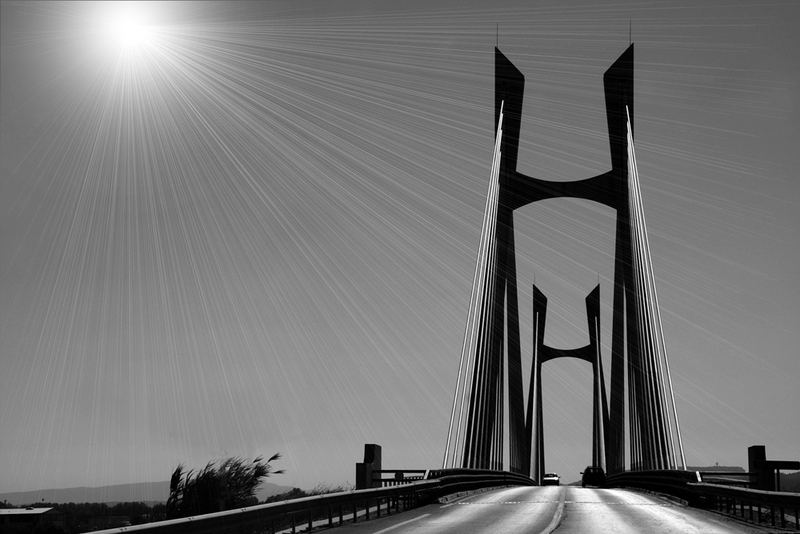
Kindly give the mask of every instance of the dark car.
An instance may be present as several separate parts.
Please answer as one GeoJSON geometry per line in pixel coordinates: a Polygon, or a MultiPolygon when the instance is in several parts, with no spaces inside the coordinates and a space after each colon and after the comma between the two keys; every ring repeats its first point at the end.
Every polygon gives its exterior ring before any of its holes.
{"type": "Polygon", "coordinates": [[[560,478],[558,474],[554,473],[546,473],[542,479],[542,486],[553,485],[557,486],[560,485],[560,478]]]}
{"type": "Polygon", "coordinates": [[[582,473],[582,479],[581,483],[582,487],[590,486],[603,487],[605,484],[606,478],[605,473],[602,467],[594,466],[587,466],[582,473]]]}

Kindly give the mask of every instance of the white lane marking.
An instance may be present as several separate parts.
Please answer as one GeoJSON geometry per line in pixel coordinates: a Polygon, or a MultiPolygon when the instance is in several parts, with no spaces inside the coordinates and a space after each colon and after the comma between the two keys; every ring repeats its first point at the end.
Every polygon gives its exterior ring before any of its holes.
{"type": "Polygon", "coordinates": [[[414,518],[394,525],[373,533],[374,534],[382,534],[390,531],[418,520],[426,517],[431,515],[429,514],[424,514],[414,518]]]}
{"type": "Polygon", "coordinates": [[[440,509],[443,509],[454,505],[459,503],[454,502],[452,503],[451,503],[440,506],[440,509]]]}
{"type": "Polygon", "coordinates": [[[562,488],[559,503],[551,521],[541,534],[551,534],[559,525],[561,521],[565,504],[566,492],[566,488],[562,488]]]}

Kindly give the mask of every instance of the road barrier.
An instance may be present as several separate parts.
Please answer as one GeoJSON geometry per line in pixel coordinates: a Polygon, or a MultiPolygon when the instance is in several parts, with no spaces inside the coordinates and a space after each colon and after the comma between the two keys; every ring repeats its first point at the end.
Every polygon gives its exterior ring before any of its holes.
{"type": "MultiPolygon", "coordinates": [[[[534,481],[528,477],[513,473],[486,470],[448,469],[423,471],[429,479],[384,487],[333,493],[259,505],[243,508],[151,523],[96,531],[95,534],[145,533],[150,534],[257,534],[287,531],[295,532],[300,528],[310,528],[320,526],[334,527],[347,522],[356,522],[394,513],[430,503],[443,496],[460,492],[495,486],[524,485],[535,485],[534,481]]],[[[419,470],[391,470],[417,474],[419,470]]]]}
{"type": "Polygon", "coordinates": [[[704,500],[705,507],[748,521],[761,524],[766,523],[784,528],[789,526],[800,531],[800,493],[778,492],[744,488],[733,486],[705,483],[688,483],[689,489],[704,500]]]}
{"type": "Polygon", "coordinates": [[[702,481],[700,473],[695,471],[669,470],[652,470],[648,471],[628,471],[606,476],[606,487],[626,487],[644,489],[650,491],[676,496],[687,501],[691,504],[695,504],[695,494],[688,488],[688,484],[702,481]]]}
{"type": "Polygon", "coordinates": [[[607,486],[637,488],[676,496],[685,500],[692,506],[714,510],[753,523],[800,529],[800,493],[793,493],[753,489],[730,485],[705,482],[700,472],[667,470],[661,471],[636,471],[614,474],[607,477],[607,486]]]}
{"type": "Polygon", "coordinates": [[[440,486],[434,490],[435,499],[454,493],[496,486],[531,486],[536,485],[535,481],[527,476],[516,473],[487,470],[456,468],[432,470],[428,472],[428,478],[440,480],[440,486]]]}
{"type": "Polygon", "coordinates": [[[756,473],[741,471],[699,471],[703,482],[717,484],[750,488],[754,487],[754,483],[758,474],[756,473]]]}

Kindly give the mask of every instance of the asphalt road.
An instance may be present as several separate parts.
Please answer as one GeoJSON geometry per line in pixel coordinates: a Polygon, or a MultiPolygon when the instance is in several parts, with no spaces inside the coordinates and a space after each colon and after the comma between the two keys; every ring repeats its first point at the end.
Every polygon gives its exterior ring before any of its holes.
{"type": "Polygon", "coordinates": [[[427,534],[462,533],[548,533],[557,529],[557,534],[594,532],[633,533],[682,533],[723,534],[765,531],[707,512],[691,508],[657,496],[619,489],[600,489],[563,486],[559,487],[525,487],[505,488],[470,496],[445,504],[430,505],[392,516],[340,527],[335,530],[336,534],[358,533],[384,534],[423,533],[427,534]]]}

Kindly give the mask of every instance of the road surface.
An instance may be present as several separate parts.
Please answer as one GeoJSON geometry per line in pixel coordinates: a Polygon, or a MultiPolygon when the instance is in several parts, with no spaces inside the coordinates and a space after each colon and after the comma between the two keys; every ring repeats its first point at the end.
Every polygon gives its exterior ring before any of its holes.
{"type": "Polygon", "coordinates": [[[712,513],[691,508],[657,496],[627,490],[583,488],[568,486],[503,488],[465,497],[446,504],[433,504],[403,513],[370,521],[342,526],[334,530],[338,534],[387,534],[540,533],[549,533],[556,529],[558,534],[596,532],[631,533],[689,533],[718,534],[765,532],[758,527],[746,525],[712,513]]]}

